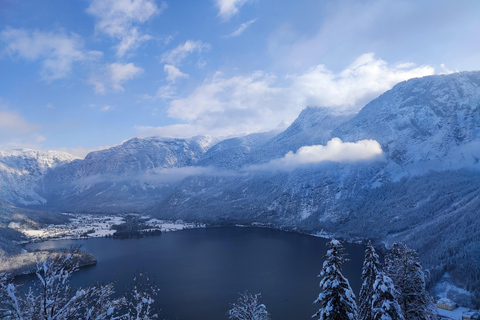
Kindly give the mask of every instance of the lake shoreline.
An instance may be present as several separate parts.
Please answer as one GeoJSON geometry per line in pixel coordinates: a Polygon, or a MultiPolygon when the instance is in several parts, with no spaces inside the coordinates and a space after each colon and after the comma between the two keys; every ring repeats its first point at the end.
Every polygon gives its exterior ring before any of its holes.
{"type": "MultiPolygon", "coordinates": [[[[0,274],[4,273],[11,277],[16,277],[22,275],[32,274],[35,273],[37,263],[44,261],[53,255],[59,255],[64,253],[64,251],[54,250],[40,250],[38,251],[26,252],[12,256],[3,258],[0,264],[0,274]]],[[[72,257],[79,268],[97,264],[97,258],[91,253],[84,251],[80,251],[72,257]]]]}

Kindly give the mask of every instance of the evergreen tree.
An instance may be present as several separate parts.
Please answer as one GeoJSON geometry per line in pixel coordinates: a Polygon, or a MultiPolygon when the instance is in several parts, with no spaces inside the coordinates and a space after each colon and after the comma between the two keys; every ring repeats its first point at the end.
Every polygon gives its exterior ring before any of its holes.
{"type": "Polygon", "coordinates": [[[341,266],[345,259],[344,248],[338,240],[332,239],[328,244],[329,249],[325,257],[326,258],[320,276],[323,277],[320,283],[320,287],[322,291],[314,302],[321,304],[322,308],[311,317],[313,318],[318,317],[319,320],[357,320],[357,309],[355,301],[355,297],[347,279],[341,274],[341,266]]]}
{"type": "Polygon", "coordinates": [[[358,316],[359,320],[373,320],[372,303],[373,291],[374,291],[373,287],[377,277],[380,271],[379,270],[380,265],[379,258],[374,249],[370,241],[366,248],[365,254],[365,258],[363,266],[362,277],[362,286],[360,291],[359,300],[360,303],[359,308],[359,312],[358,316]]]}
{"type": "Polygon", "coordinates": [[[426,290],[426,276],[419,261],[417,252],[404,244],[394,244],[391,254],[386,257],[386,268],[387,274],[392,280],[397,291],[396,298],[402,310],[403,316],[406,320],[424,320],[435,319],[433,303],[432,299],[426,290]]]}
{"type": "Polygon", "coordinates": [[[386,275],[382,272],[379,272],[373,285],[372,304],[372,320],[404,320],[401,308],[395,298],[397,293],[394,287],[393,281],[386,275]]]}

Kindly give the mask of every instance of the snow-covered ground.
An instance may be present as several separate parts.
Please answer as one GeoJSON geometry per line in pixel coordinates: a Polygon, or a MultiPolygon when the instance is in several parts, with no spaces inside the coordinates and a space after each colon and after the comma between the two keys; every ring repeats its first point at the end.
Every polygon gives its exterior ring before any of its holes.
{"type": "MultiPolygon", "coordinates": [[[[57,239],[76,239],[88,237],[101,237],[113,235],[116,231],[111,226],[123,224],[127,215],[137,215],[135,214],[109,215],[87,214],[79,214],[63,213],[70,217],[70,223],[59,225],[50,225],[41,229],[30,229],[14,224],[9,225],[10,228],[16,229],[24,234],[33,242],[57,239]]],[[[147,225],[146,231],[152,231],[159,230],[162,232],[175,231],[187,229],[205,227],[205,224],[193,223],[186,223],[182,221],[168,221],[155,219],[148,216],[142,216],[138,217],[147,225]]]]}
{"type": "Polygon", "coordinates": [[[185,230],[183,229],[202,228],[207,226],[205,224],[197,223],[186,223],[180,220],[178,220],[174,222],[163,220],[159,220],[154,218],[150,219],[150,217],[142,217],[140,218],[149,219],[144,222],[152,229],[148,229],[151,230],[160,230],[163,232],[174,231],[185,230]]]}

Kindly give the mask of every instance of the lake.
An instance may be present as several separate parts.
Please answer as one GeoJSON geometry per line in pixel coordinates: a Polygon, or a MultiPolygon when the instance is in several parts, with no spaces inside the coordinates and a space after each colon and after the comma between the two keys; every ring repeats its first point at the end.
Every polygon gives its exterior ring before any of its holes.
{"type": "MultiPolygon", "coordinates": [[[[81,245],[82,249],[95,255],[99,261],[96,265],[83,268],[72,276],[72,286],[87,286],[97,282],[116,282],[116,292],[122,292],[131,284],[133,278],[138,271],[143,271],[155,277],[157,286],[160,290],[155,302],[161,308],[160,319],[180,320],[227,319],[226,313],[232,303],[236,301],[240,292],[263,293],[260,302],[265,304],[273,320],[291,320],[310,319],[320,306],[312,304],[320,292],[318,275],[322,266],[328,240],[311,236],[262,228],[223,227],[185,230],[165,233],[160,236],[136,239],[95,238],[83,240],[60,240],[28,244],[27,249],[42,249],[68,247],[72,245],[81,245]]],[[[361,284],[361,275],[365,246],[352,244],[344,244],[350,260],[343,265],[343,273],[348,279],[357,297],[361,284]]]]}

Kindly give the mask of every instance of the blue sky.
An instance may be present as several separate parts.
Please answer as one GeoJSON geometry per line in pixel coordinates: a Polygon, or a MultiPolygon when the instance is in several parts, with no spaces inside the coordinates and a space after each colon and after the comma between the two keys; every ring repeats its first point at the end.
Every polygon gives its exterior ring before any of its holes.
{"type": "Polygon", "coordinates": [[[48,0],[40,1],[0,0],[0,149],[23,148],[65,150],[80,155],[92,150],[117,144],[132,137],[158,136],[187,137],[201,134],[224,135],[271,130],[289,124],[305,106],[325,106],[339,112],[356,112],[366,103],[399,82],[414,77],[457,71],[480,69],[480,1],[475,1],[299,0],[295,1],[239,0],[165,0],[48,0]]]}

